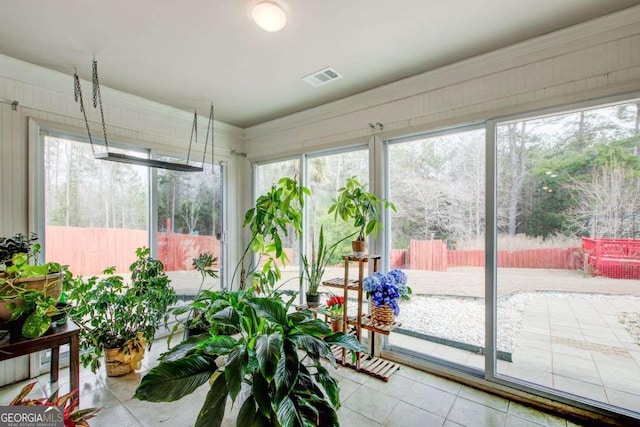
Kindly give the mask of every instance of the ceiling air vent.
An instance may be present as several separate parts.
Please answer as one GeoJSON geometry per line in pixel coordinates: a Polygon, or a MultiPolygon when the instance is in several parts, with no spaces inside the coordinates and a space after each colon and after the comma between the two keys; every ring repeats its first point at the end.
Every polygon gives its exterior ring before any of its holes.
{"type": "Polygon", "coordinates": [[[317,87],[326,84],[343,77],[336,71],[330,67],[324,69],[313,73],[309,75],[301,78],[306,82],[315,87],[317,87]]]}

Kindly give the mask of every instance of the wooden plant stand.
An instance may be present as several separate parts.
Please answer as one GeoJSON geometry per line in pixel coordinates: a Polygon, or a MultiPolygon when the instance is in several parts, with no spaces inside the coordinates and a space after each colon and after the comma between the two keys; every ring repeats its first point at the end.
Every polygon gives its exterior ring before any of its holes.
{"type": "Polygon", "coordinates": [[[0,342],[0,361],[26,355],[43,350],[51,349],[51,360],[50,383],[57,383],[59,374],[59,350],[61,345],[69,344],[70,348],[70,391],[79,390],[79,370],[80,366],[79,355],[79,334],[80,330],[76,324],[69,320],[63,325],[57,325],[51,328],[43,336],[32,339],[26,339],[24,338],[11,342],[8,338],[0,342]]]}
{"type": "Polygon", "coordinates": [[[334,346],[333,352],[335,359],[344,366],[385,381],[399,368],[398,364],[373,356],[377,353],[375,347],[376,339],[375,334],[389,335],[392,330],[401,325],[397,320],[390,325],[386,325],[374,323],[369,315],[362,312],[363,292],[362,284],[365,276],[365,267],[369,262],[373,262],[373,273],[378,271],[380,255],[366,255],[359,257],[350,255],[342,257],[345,264],[344,277],[322,282],[324,286],[342,289],[345,303],[345,315],[343,319],[343,330],[352,333],[362,343],[362,329],[369,331],[369,353],[359,352],[354,362],[347,350],[334,346]],[[357,311],[355,315],[348,315],[347,304],[349,292],[357,292],[357,311]],[[358,263],[358,277],[354,279],[349,279],[349,267],[351,263],[358,263]]]}

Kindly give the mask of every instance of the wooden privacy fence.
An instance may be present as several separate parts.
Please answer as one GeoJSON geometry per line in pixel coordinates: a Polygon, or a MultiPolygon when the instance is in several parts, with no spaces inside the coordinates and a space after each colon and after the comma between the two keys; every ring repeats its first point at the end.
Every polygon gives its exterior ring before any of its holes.
{"type": "MultiPolygon", "coordinates": [[[[68,265],[73,274],[86,276],[99,274],[107,267],[116,266],[117,273],[126,273],[131,263],[135,261],[135,250],[140,247],[149,246],[147,230],[48,226],[45,230],[46,236],[45,250],[47,260],[58,262],[68,265]]],[[[215,237],[190,235],[167,232],[158,232],[158,259],[163,262],[166,271],[172,271],[193,270],[192,259],[197,257],[201,252],[212,252],[214,256],[219,257],[220,249],[219,241],[215,237]]]]}
{"type": "MultiPolygon", "coordinates": [[[[409,250],[391,250],[390,261],[391,268],[402,268],[435,271],[447,271],[447,267],[461,267],[465,266],[480,267],[485,266],[485,250],[448,250],[445,242],[441,240],[410,240],[409,250]]],[[[551,249],[535,249],[512,251],[498,251],[498,267],[511,268],[539,268],[562,269],[581,269],[581,262],[578,248],[553,248],[551,249]]]]}

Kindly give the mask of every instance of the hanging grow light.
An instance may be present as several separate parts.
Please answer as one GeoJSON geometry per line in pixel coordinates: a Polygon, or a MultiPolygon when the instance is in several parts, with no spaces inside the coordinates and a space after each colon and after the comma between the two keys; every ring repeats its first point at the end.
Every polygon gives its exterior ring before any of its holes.
{"type": "Polygon", "coordinates": [[[212,103],[210,110],[209,121],[207,127],[207,132],[201,165],[195,166],[189,164],[191,149],[194,139],[197,145],[197,112],[194,112],[194,117],[188,151],[185,163],[165,161],[112,152],[109,149],[106,127],[100,90],[97,66],[97,62],[94,58],[92,65],[93,103],[94,108],[99,108],[103,133],[104,137],[105,152],[96,152],[94,145],[83,99],[80,81],[76,71],[74,74],[74,91],[75,101],[79,102],[81,111],[83,115],[88,136],[94,158],[96,159],[163,169],[187,172],[201,172],[204,168],[204,163],[208,146],[209,134],[211,135],[211,143],[212,147],[211,160],[213,166],[214,158],[214,108],[212,103]]]}

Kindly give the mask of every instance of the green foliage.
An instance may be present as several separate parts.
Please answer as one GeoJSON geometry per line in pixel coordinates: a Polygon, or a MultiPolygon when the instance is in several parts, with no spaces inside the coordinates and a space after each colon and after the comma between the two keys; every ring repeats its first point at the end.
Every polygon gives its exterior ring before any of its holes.
{"type": "Polygon", "coordinates": [[[0,264],[3,264],[9,261],[17,254],[31,254],[34,243],[37,239],[37,235],[33,233],[28,237],[21,233],[17,233],[10,237],[6,238],[4,237],[0,237],[0,264]]]}
{"type": "Polygon", "coordinates": [[[379,206],[382,202],[384,209],[391,208],[394,212],[396,209],[394,204],[384,199],[380,199],[374,194],[366,191],[363,185],[354,176],[347,179],[345,186],[338,190],[338,196],[329,209],[328,213],[334,213],[334,220],[340,218],[346,222],[351,221],[355,227],[359,228],[357,240],[364,240],[366,236],[372,234],[376,236],[378,231],[383,229],[383,225],[380,218],[379,206]]]}
{"type": "Polygon", "coordinates": [[[219,292],[211,303],[206,317],[233,328],[238,332],[235,336],[205,335],[185,341],[162,357],[161,363],[143,378],[135,393],[137,399],[153,401],[173,401],[181,398],[209,379],[210,389],[196,422],[197,426],[221,426],[227,396],[240,405],[237,426],[303,426],[314,425],[331,426],[338,425],[336,409],[339,405],[339,391],[337,383],[320,363],[321,358],[327,360],[335,366],[331,345],[337,345],[353,352],[364,350],[355,337],[339,333],[332,334],[327,324],[315,319],[310,311],[286,313],[293,300],[285,302],[277,296],[257,297],[251,289],[232,292],[219,292]]]}
{"type": "Polygon", "coordinates": [[[558,234],[575,235],[588,235],[587,227],[576,227],[571,213],[576,204],[583,196],[576,191],[576,183],[591,183],[594,176],[607,165],[613,162],[633,176],[640,177],[640,158],[635,153],[636,146],[640,141],[640,134],[619,140],[602,140],[593,142],[588,145],[569,144],[565,149],[551,152],[537,162],[527,178],[528,187],[532,193],[530,210],[526,211],[527,205],[523,206],[523,217],[522,231],[529,236],[540,236],[547,238],[558,234]]]}
{"type": "Polygon", "coordinates": [[[310,190],[298,184],[297,179],[285,177],[280,179],[277,184],[272,185],[271,189],[256,200],[255,206],[247,211],[244,217],[243,226],[249,229],[251,233],[251,238],[234,272],[231,283],[240,271],[240,289],[245,289],[247,285],[247,279],[252,279],[252,284],[257,290],[268,294],[272,292],[276,283],[281,277],[281,272],[277,262],[278,259],[284,266],[288,261],[287,256],[283,249],[283,242],[292,230],[295,240],[302,234],[302,212],[304,205],[304,195],[310,195],[310,190]],[[253,253],[266,260],[259,271],[258,266],[252,262],[253,253]]]}
{"type": "Polygon", "coordinates": [[[324,227],[321,225],[319,234],[318,245],[315,245],[315,239],[312,239],[311,246],[311,259],[306,255],[302,255],[301,259],[304,270],[304,276],[300,279],[306,278],[309,284],[308,289],[308,294],[317,294],[325,270],[327,266],[331,261],[333,256],[340,244],[353,237],[355,233],[344,237],[338,241],[330,245],[325,242],[324,235],[324,227]]]}
{"type": "Polygon", "coordinates": [[[139,333],[147,341],[149,349],[156,332],[162,321],[167,322],[167,308],[176,302],[177,298],[161,262],[150,257],[149,248],[138,248],[136,252],[137,260],[130,266],[131,276],[131,284],[126,284],[122,276],[114,275],[114,267],[105,270],[102,277],[93,276],[86,279],[79,277],[68,277],[64,284],[64,288],[68,295],[68,302],[73,305],[68,314],[81,328],[81,346],[84,351],[81,356],[84,366],[90,365],[94,371],[101,365],[99,360],[103,349],[114,348],[123,348],[132,342],[139,341],[139,333]]]}
{"type": "Polygon", "coordinates": [[[29,238],[17,233],[13,238],[3,240],[5,254],[13,252],[11,259],[5,261],[5,267],[4,276],[0,278],[0,301],[8,302],[7,310],[11,312],[11,320],[26,318],[22,328],[22,335],[28,338],[35,338],[43,335],[48,329],[51,323],[51,317],[59,312],[56,306],[57,300],[50,295],[55,286],[59,285],[64,275],[70,275],[66,267],[54,262],[43,264],[30,264],[30,259],[36,259],[40,249],[40,245],[34,242],[36,238],[34,234],[29,238]],[[36,282],[42,282],[42,288],[37,290],[34,286],[36,282]]]}

